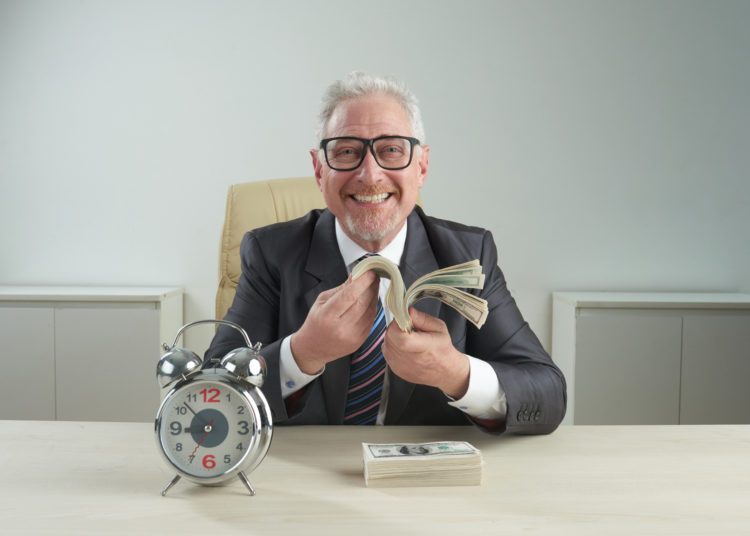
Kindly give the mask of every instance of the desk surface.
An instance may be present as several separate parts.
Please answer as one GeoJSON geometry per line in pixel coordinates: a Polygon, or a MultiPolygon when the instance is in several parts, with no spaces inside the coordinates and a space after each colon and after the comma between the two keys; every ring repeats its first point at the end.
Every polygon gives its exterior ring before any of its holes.
{"type": "Polygon", "coordinates": [[[494,438],[468,427],[276,427],[268,457],[249,477],[258,494],[252,498],[239,480],[220,488],[200,487],[182,479],[164,498],[159,493],[172,475],[157,453],[151,425],[143,423],[97,423],[25,421],[0,421],[0,531],[4,534],[212,534],[334,535],[547,534],[561,535],[644,534],[750,534],[750,426],[565,426],[549,436],[513,436],[494,438]],[[429,488],[368,488],[363,484],[361,442],[410,442],[465,439],[482,450],[484,461],[482,486],[429,488]]]}

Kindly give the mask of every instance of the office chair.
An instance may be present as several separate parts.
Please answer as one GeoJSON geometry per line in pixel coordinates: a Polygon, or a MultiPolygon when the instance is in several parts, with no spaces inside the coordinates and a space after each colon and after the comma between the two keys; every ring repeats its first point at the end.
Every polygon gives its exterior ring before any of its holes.
{"type": "Polygon", "coordinates": [[[317,208],[325,208],[325,203],[314,177],[276,179],[242,183],[231,185],[228,189],[225,217],[221,238],[219,256],[219,282],[216,298],[216,319],[222,319],[232,303],[241,273],[241,266],[239,250],[242,238],[247,231],[273,223],[287,221],[304,215],[311,210],[317,208]]]}

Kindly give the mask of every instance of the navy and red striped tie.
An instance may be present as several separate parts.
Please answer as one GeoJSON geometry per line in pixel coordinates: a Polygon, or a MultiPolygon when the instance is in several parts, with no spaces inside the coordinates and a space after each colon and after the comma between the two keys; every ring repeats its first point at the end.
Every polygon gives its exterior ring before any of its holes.
{"type": "Polygon", "coordinates": [[[367,338],[360,348],[351,355],[350,376],[345,409],[344,424],[363,425],[375,424],[377,417],[381,400],[386,365],[381,348],[387,326],[382,302],[378,298],[377,311],[374,324],[367,338]]]}

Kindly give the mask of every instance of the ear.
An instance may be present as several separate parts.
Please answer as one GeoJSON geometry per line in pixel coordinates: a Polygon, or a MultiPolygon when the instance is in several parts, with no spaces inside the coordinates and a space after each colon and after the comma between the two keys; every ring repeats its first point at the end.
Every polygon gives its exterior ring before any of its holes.
{"type": "Polygon", "coordinates": [[[425,145],[421,147],[421,153],[418,160],[418,187],[421,188],[426,180],[428,170],[429,162],[429,153],[430,147],[425,145]]]}
{"type": "Polygon", "coordinates": [[[319,188],[322,192],[321,181],[322,176],[321,172],[322,168],[322,163],[319,157],[320,151],[315,149],[311,149],[310,153],[314,170],[315,178],[319,188]]]}

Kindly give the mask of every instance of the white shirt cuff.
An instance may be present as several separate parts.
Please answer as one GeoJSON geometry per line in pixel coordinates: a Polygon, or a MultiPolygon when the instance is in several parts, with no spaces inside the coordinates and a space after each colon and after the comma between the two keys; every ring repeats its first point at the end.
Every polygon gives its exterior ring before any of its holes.
{"type": "Polygon", "coordinates": [[[489,363],[467,355],[470,365],[470,378],[468,390],[462,398],[450,401],[449,405],[457,408],[469,415],[476,418],[490,420],[500,420],[505,418],[507,413],[507,404],[506,395],[499,382],[494,369],[489,363]]]}
{"type": "Polygon", "coordinates": [[[308,375],[300,370],[293,356],[291,349],[291,335],[283,338],[280,348],[280,370],[281,390],[282,398],[285,398],[302,388],[322,374],[325,368],[315,375],[308,375]]]}

